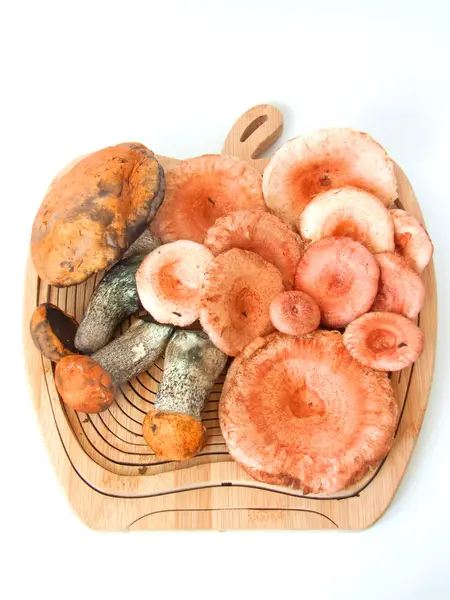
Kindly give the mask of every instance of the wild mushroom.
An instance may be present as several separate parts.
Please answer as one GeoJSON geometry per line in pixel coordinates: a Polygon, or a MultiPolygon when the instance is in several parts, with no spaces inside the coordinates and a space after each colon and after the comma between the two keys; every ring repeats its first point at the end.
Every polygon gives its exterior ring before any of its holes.
{"type": "Polygon", "coordinates": [[[74,343],[75,336],[78,326],[77,321],[58,307],[50,303],[43,303],[38,306],[33,313],[30,324],[30,330],[31,336],[36,347],[45,357],[51,361],[57,362],[66,356],[77,353],[74,343]]]}
{"type": "Polygon", "coordinates": [[[65,403],[77,411],[90,413],[101,412],[109,407],[114,400],[116,387],[141,372],[149,368],[162,354],[173,331],[174,327],[157,324],[144,317],[136,320],[125,334],[113,341],[96,353],[91,356],[74,355],[65,357],[57,365],[55,372],[55,380],[58,391],[65,403]]]}
{"type": "Polygon", "coordinates": [[[367,191],[380,199],[387,207],[397,198],[397,188],[393,163],[382,146],[367,134],[362,132],[344,128],[332,128],[318,130],[289,140],[275,152],[264,172],[262,187],[268,208],[293,228],[297,225],[299,215],[317,193],[347,186],[351,186],[367,191]]]}
{"type": "Polygon", "coordinates": [[[278,332],[255,340],[235,359],[228,372],[219,405],[219,418],[222,432],[230,454],[254,478],[271,484],[288,486],[306,493],[336,493],[360,479],[368,470],[386,456],[393,441],[397,420],[398,410],[390,382],[386,374],[365,367],[355,360],[345,348],[340,332],[319,331],[300,337],[287,336],[278,332]]]}
{"type": "Polygon", "coordinates": [[[262,180],[260,174],[246,162],[235,157],[211,154],[183,160],[166,174],[166,192],[164,201],[151,224],[151,230],[165,243],[181,240],[189,240],[202,243],[208,228],[212,226],[217,219],[233,211],[254,208],[265,211],[266,207],[262,193],[262,180]]]}
{"type": "Polygon", "coordinates": [[[139,310],[141,306],[136,286],[136,273],[145,256],[135,256],[126,260],[121,261],[106,274],[94,292],[89,302],[82,319],[75,338],[75,346],[80,351],[88,353],[95,352],[106,345],[111,339],[121,321],[139,310]]]}
{"type": "Polygon", "coordinates": [[[196,331],[177,331],[169,343],[166,350],[163,377],[155,400],[154,409],[147,413],[143,425],[143,434],[147,443],[157,455],[167,460],[184,460],[195,456],[204,448],[206,441],[206,429],[201,422],[201,414],[206,400],[217,378],[225,366],[227,359],[226,355],[214,346],[205,333],[196,331]]]}
{"type": "Polygon", "coordinates": [[[141,144],[129,143],[106,148],[89,155],[77,163],[51,186],[35,218],[31,239],[31,251],[33,262],[40,277],[58,286],[68,286],[82,282],[94,273],[111,267],[144,231],[160,205],[164,196],[165,185],[164,172],[151,151],[141,144]]]}

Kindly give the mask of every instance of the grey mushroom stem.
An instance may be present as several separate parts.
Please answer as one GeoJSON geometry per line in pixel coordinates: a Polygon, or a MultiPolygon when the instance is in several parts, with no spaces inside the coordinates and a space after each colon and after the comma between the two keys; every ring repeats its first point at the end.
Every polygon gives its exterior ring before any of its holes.
{"type": "Polygon", "coordinates": [[[199,420],[206,401],[218,377],[226,365],[227,356],[217,348],[214,345],[206,334],[200,331],[188,331],[178,330],[173,336],[167,346],[165,356],[164,371],[153,409],[165,412],[185,414],[199,420]]]}
{"type": "Polygon", "coordinates": [[[151,367],[156,360],[161,356],[174,330],[174,326],[158,324],[144,318],[135,321],[125,334],[109,343],[103,348],[91,356],[105,370],[109,373],[114,384],[119,385],[151,367]]]}

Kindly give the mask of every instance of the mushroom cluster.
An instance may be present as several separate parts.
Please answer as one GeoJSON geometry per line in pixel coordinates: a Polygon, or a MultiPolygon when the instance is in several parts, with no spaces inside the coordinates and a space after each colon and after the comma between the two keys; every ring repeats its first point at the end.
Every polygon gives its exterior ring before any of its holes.
{"type": "Polygon", "coordinates": [[[63,402],[81,412],[101,412],[113,404],[117,386],[145,370],[164,354],[164,372],[153,407],[143,421],[143,439],[164,460],[185,460],[197,455],[206,445],[206,430],[202,422],[203,407],[220,373],[230,363],[219,405],[220,426],[230,454],[255,479],[312,493],[332,494],[355,482],[389,452],[399,415],[388,373],[413,364],[423,349],[423,334],[414,321],[423,305],[425,292],[420,274],[431,258],[434,248],[424,228],[415,218],[394,205],[398,193],[393,164],[385,150],[366,133],[334,127],[291,139],[274,154],[262,177],[246,163],[230,156],[208,155],[186,160],[164,173],[152,152],[140,143],[119,144],[87,156],[54,181],[36,217],[31,238],[32,257],[39,276],[58,286],[76,285],[103,269],[107,273],[92,295],[80,324],[51,303],[38,306],[31,320],[31,335],[38,350],[56,364],[54,381],[63,402]],[[114,337],[122,320],[144,310],[149,314],[137,318],[123,336],[114,337]]]}

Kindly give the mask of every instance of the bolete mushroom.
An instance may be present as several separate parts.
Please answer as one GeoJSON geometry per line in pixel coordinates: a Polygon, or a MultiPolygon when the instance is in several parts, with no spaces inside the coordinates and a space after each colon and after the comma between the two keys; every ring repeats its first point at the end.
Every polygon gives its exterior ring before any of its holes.
{"type": "Polygon", "coordinates": [[[154,404],[154,409],[147,413],[143,425],[144,439],[157,455],[166,460],[185,460],[198,454],[206,444],[206,429],[201,421],[201,414],[206,400],[217,378],[225,366],[228,357],[213,345],[205,333],[198,331],[178,331],[174,334],[166,349],[163,377],[154,404]]]}
{"type": "Polygon", "coordinates": [[[55,372],[55,380],[58,391],[65,403],[77,411],[91,413],[101,412],[111,405],[115,396],[116,386],[121,384],[150,367],[162,354],[173,331],[174,327],[151,322],[149,318],[145,317],[135,321],[125,334],[111,342],[99,351],[91,356],[74,355],[65,357],[57,365],[55,372]]]}
{"type": "Polygon", "coordinates": [[[95,352],[106,345],[111,339],[121,321],[139,310],[141,306],[136,286],[136,273],[145,256],[135,256],[126,260],[121,261],[106,274],[92,295],[79,326],[75,340],[75,345],[78,350],[87,353],[95,352]]]}
{"type": "Polygon", "coordinates": [[[78,326],[77,321],[58,307],[50,303],[42,303],[37,307],[33,313],[30,324],[30,331],[32,339],[37,349],[50,361],[56,362],[65,357],[77,353],[74,342],[75,336],[78,326]]]}
{"type": "Polygon", "coordinates": [[[31,254],[36,269],[40,277],[57,286],[68,286],[82,282],[94,273],[111,267],[144,231],[159,207],[164,197],[165,185],[164,172],[151,151],[140,143],[126,143],[100,150],[83,158],[51,186],[36,216],[33,226],[31,240],[31,254]]]}

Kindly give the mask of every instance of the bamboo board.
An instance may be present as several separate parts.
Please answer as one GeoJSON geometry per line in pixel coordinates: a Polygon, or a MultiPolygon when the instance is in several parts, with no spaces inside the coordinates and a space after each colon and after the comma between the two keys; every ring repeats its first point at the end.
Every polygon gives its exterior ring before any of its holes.
{"type": "MultiPolygon", "coordinates": [[[[423,274],[427,298],[417,321],[425,336],[425,351],[413,366],[393,375],[392,382],[401,413],[394,444],[387,458],[358,484],[332,497],[305,496],[290,489],[260,483],[250,478],[228,455],[219,427],[217,409],[224,372],[215,386],[205,407],[203,418],[209,434],[208,443],[200,455],[183,463],[160,461],[144,443],[141,427],[144,416],[152,405],[163,368],[163,360],[121,387],[115,403],[104,413],[92,415],[78,414],[61,403],[55,387],[52,364],[40,355],[32,343],[28,328],[31,315],[36,306],[44,301],[56,304],[80,320],[93,290],[100,280],[100,274],[75,287],[57,289],[39,280],[30,259],[26,271],[24,311],[24,351],[30,387],[39,422],[53,465],[74,510],[87,525],[98,530],[173,529],[361,529],[370,526],[383,514],[393,497],[404,473],[416,442],[428,400],[434,366],[437,320],[435,275],[433,264],[429,264],[423,274]]],[[[268,105],[251,108],[235,123],[224,144],[223,153],[241,157],[262,172],[269,159],[258,158],[282,135],[283,117],[277,109],[268,105]]],[[[399,195],[398,204],[423,222],[418,203],[406,175],[396,166],[399,195]]],[[[165,168],[169,169],[179,161],[166,157],[158,157],[165,168]]],[[[122,325],[122,332],[130,325],[130,320],[122,325]]]]}

